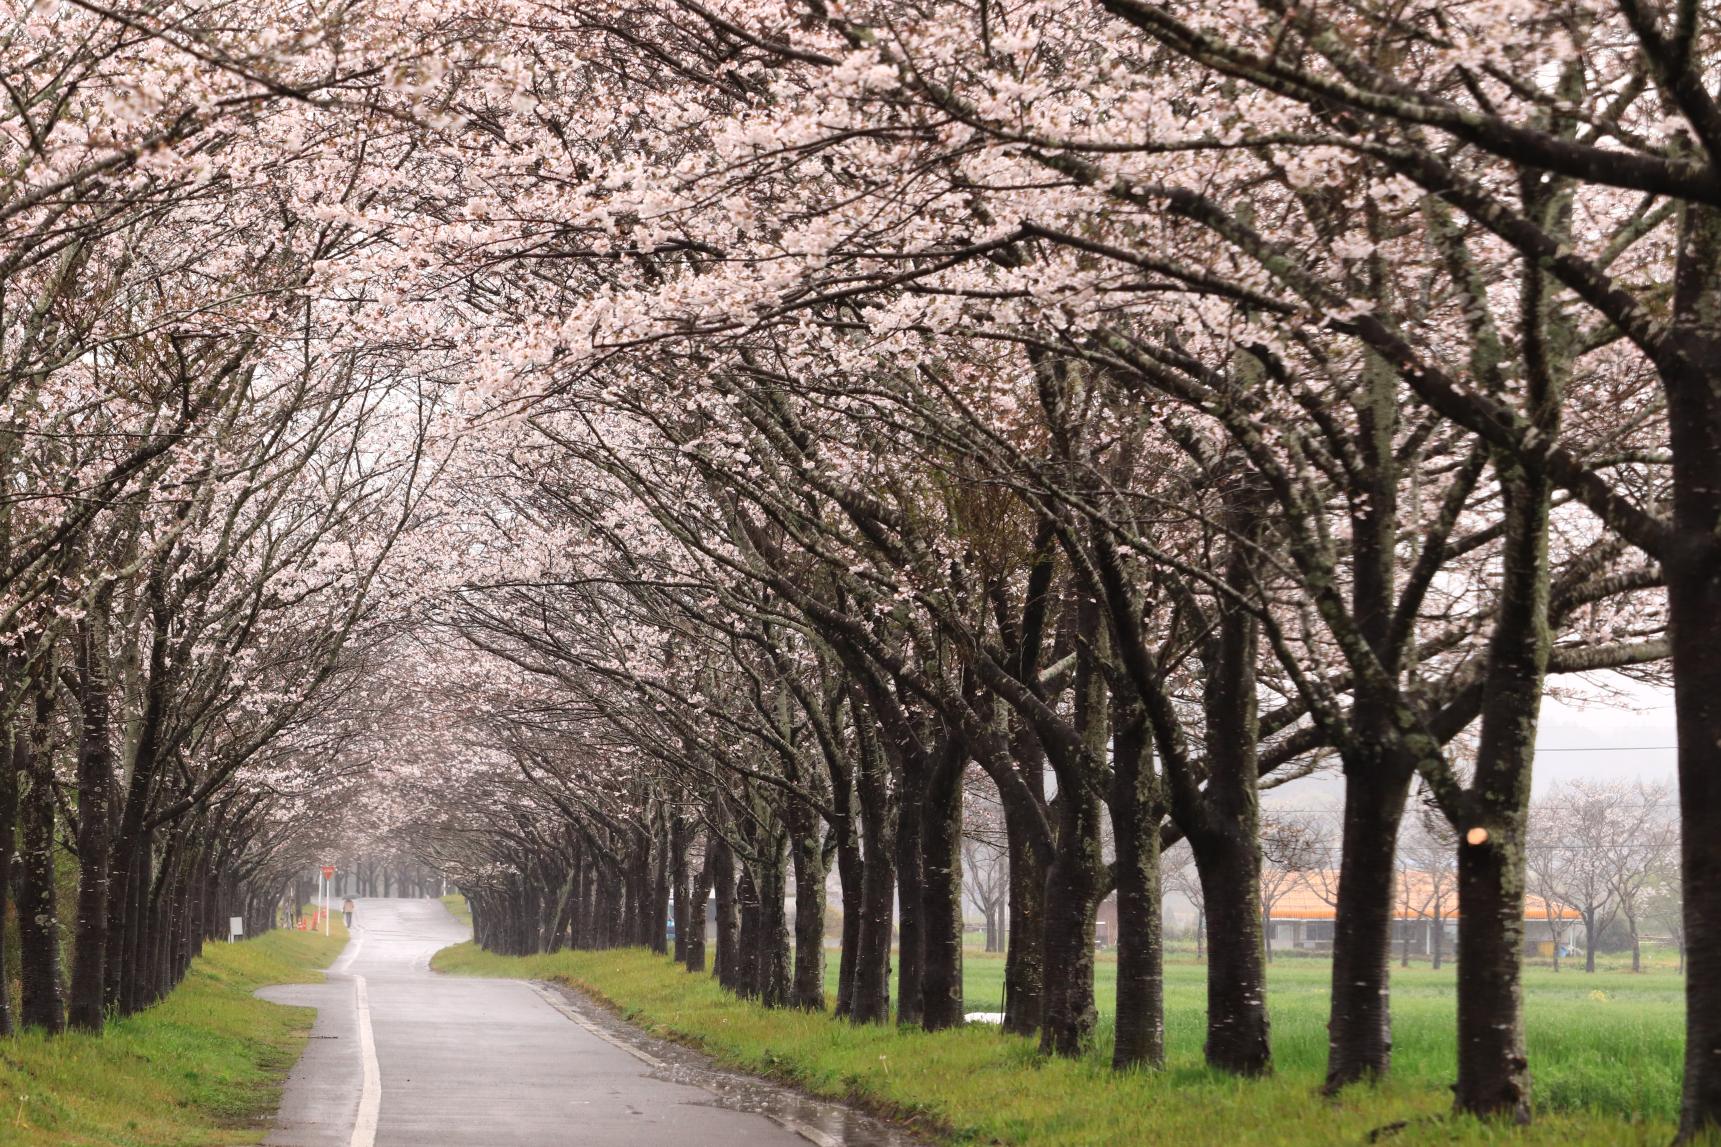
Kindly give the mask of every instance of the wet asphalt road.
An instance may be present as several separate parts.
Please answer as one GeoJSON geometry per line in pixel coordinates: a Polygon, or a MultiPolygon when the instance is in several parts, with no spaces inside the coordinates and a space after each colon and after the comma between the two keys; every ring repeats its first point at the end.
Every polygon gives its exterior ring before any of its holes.
{"type": "Polygon", "coordinates": [[[853,1143],[853,1139],[801,1134],[755,1110],[734,1110],[709,1088],[682,1082],[659,1059],[630,1047],[612,1022],[594,1023],[552,989],[526,982],[437,976],[428,969],[432,953],[469,935],[437,900],[358,900],[353,938],[323,984],[269,988],[258,993],[268,1000],[319,1008],[310,1044],[288,1082],[277,1124],[265,1143],[279,1147],[638,1147],[665,1143],[695,1147],[806,1147],[808,1142],[853,1143]]]}

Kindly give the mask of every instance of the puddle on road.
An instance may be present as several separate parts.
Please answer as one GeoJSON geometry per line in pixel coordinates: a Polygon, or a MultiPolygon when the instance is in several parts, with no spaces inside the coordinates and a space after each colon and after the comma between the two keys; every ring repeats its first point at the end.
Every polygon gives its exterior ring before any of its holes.
{"type": "Polygon", "coordinates": [[[841,1104],[810,1097],[779,1084],[719,1067],[709,1057],[678,1044],[646,1034],[575,990],[560,984],[543,984],[579,1013],[580,1017],[612,1038],[658,1059],[663,1065],[649,1071],[650,1078],[699,1088],[711,1095],[711,1105],[730,1110],[762,1115],[824,1147],[924,1147],[924,1142],[890,1123],[841,1104]]]}

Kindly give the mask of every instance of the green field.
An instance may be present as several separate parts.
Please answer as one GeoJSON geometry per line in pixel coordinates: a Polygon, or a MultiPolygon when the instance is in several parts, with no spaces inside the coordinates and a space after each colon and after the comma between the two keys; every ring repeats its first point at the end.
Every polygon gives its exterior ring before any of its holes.
{"type": "MultiPolygon", "coordinates": [[[[1324,1064],[1328,964],[1311,959],[1281,960],[1269,972],[1277,1074],[1267,1081],[1243,1081],[1211,1073],[1201,1063],[1205,968],[1188,959],[1167,966],[1168,1067],[1162,1072],[1112,1073],[1101,1055],[1080,1062],[1042,1061],[1030,1042],[981,1025],[941,1033],[853,1027],[819,1016],[769,1010],[736,1000],[707,977],[689,976],[661,957],[637,949],[518,958],[496,957],[467,944],[440,952],[433,965],[446,973],[563,979],[607,999],[648,1029],[700,1047],[726,1063],[912,1120],[948,1142],[1028,1145],[1171,1144],[1181,1147],[1363,1143],[1376,1129],[1391,1144],[1664,1144],[1672,1138],[1678,1090],[1682,980],[1667,970],[1640,975],[1531,969],[1527,991],[1537,1122],[1526,1130],[1448,1117],[1454,1043],[1451,969],[1394,968],[1395,1071],[1383,1085],[1352,1088],[1334,1101],[1317,1095],[1324,1064]]],[[[971,1010],[996,1010],[1002,975],[1001,958],[969,954],[965,981],[971,1010]]],[[[1100,963],[1102,1010],[1109,1011],[1113,966],[1100,963]]]]}
{"type": "Polygon", "coordinates": [[[185,981],[160,1004],[111,1024],[102,1037],[76,1033],[50,1038],[34,1032],[0,1043],[0,1147],[187,1147],[257,1143],[264,1136],[278,1107],[281,1085],[307,1040],[315,1012],[267,1003],[251,996],[256,987],[277,983],[318,982],[347,939],[337,916],[331,936],[278,930],[238,944],[208,944],[185,981]]]}
{"type": "MultiPolygon", "coordinates": [[[[1597,1111],[1628,1118],[1651,1117],[1672,1120],[1677,1113],[1683,1040],[1683,978],[1663,967],[1636,976],[1624,970],[1584,974],[1582,970],[1530,967],[1525,972],[1526,1020],[1534,1102],[1541,1111],[1597,1111]]],[[[1455,970],[1450,964],[1438,971],[1417,963],[1391,969],[1395,1072],[1402,1079],[1435,1088],[1449,1084],[1455,1071],[1455,970]]],[[[1275,1059],[1280,1073],[1317,1085],[1324,1071],[1331,966],[1326,960],[1299,958],[1278,960],[1269,969],[1269,1001],[1275,1059]]],[[[1205,1016],[1205,966],[1190,960],[1173,960],[1165,968],[1167,1043],[1172,1062],[1199,1060],[1205,1016]]],[[[1003,959],[969,953],[965,961],[965,995],[971,1011],[998,1011],[1003,981],[1003,959]]],[[[1108,1043],[1115,990],[1115,962],[1101,961],[1095,970],[1102,1045],[1108,1043]]]]}

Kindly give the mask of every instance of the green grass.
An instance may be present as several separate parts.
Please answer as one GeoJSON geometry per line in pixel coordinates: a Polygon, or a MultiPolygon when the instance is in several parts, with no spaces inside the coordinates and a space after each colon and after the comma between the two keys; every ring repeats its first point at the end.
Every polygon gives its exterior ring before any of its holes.
{"type": "Polygon", "coordinates": [[[251,996],[254,989],[269,984],[319,982],[347,938],[337,915],[331,936],[280,930],[238,944],[209,943],[183,983],[160,1004],[113,1023],[100,1038],[77,1032],[52,1038],[34,1032],[0,1043],[0,1147],[113,1145],[127,1147],[185,1147],[255,1143],[264,1137],[279,1103],[281,1085],[308,1038],[315,1011],[266,1003],[251,996]]]}
{"type": "MultiPolygon", "coordinates": [[[[1594,1111],[1624,1118],[1676,1118],[1683,1051],[1683,978],[1664,968],[1637,975],[1619,970],[1588,975],[1570,967],[1556,974],[1549,968],[1531,967],[1525,970],[1526,1020],[1534,1102],[1541,1111],[1594,1111]]],[[[1455,1061],[1455,968],[1449,964],[1438,971],[1416,964],[1391,969],[1395,1075],[1435,1089],[1452,1080],[1455,1061]]],[[[1268,970],[1274,1054],[1281,1072],[1306,1078],[1313,1087],[1324,1073],[1331,962],[1306,958],[1277,960],[1268,970]]],[[[1199,1058],[1205,1018],[1205,967],[1192,961],[1173,961],[1166,964],[1167,1042],[1171,1057],[1199,1058]]],[[[1003,958],[969,953],[965,960],[964,993],[971,1010],[999,1010],[1003,983],[1003,958]]],[[[1101,1016],[1100,1049],[1108,1055],[1115,991],[1116,963],[1107,959],[1096,964],[1096,994],[1101,1016]]]]}
{"type": "Polygon", "coordinates": [[[458,892],[441,897],[441,901],[458,921],[470,927],[472,922],[470,909],[464,896],[458,892]]]}
{"type": "MultiPolygon", "coordinates": [[[[1526,1130],[1448,1117],[1453,1056],[1451,971],[1394,968],[1395,1069],[1391,1080],[1326,1100],[1317,1093],[1324,1063],[1328,965],[1321,960],[1280,961],[1270,972],[1277,1073],[1269,1080],[1243,1081],[1209,1072],[1201,1062],[1205,968],[1190,961],[1167,966],[1168,1067],[1162,1072],[1112,1073],[1100,1055],[1077,1062],[1041,1060],[1030,1042],[981,1026],[934,1034],[880,1027],[856,1028],[819,1016],[769,1010],[732,998],[707,977],[689,976],[662,958],[639,949],[517,958],[496,957],[467,944],[439,952],[432,966],[456,974],[560,979],[598,995],[650,1030],[701,1048],[730,1066],[786,1080],[813,1092],[910,1119],[947,1142],[1047,1146],[1121,1143],[1203,1145],[1320,1145],[1364,1142],[1371,1130],[1404,1121],[1406,1126],[1381,1141],[1393,1144],[1660,1145],[1672,1138],[1680,1070],[1680,981],[1670,973],[1594,976],[1531,970],[1527,996],[1538,1121],[1526,1130]]],[[[966,964],[969,1007],[996,1009],[1002,960],[970,954],[966,964]]],[[[1116,969],[1101,963],[1101,990],[1108,991],[1116,969]]]]}

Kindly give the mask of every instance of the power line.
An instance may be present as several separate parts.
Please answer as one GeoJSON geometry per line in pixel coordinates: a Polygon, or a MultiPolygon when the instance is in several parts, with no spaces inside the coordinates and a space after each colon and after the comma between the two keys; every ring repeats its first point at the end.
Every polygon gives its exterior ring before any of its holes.
{"type": "Polygon", "coordinates": [[[1674,745],[1640,745],[1638,746],[1592,746],[1535,748],[1535,753],[1584,752],[1616,752],[1639,751],[1670,751],[1675,750],[1680,746],[1674,745]]]}

